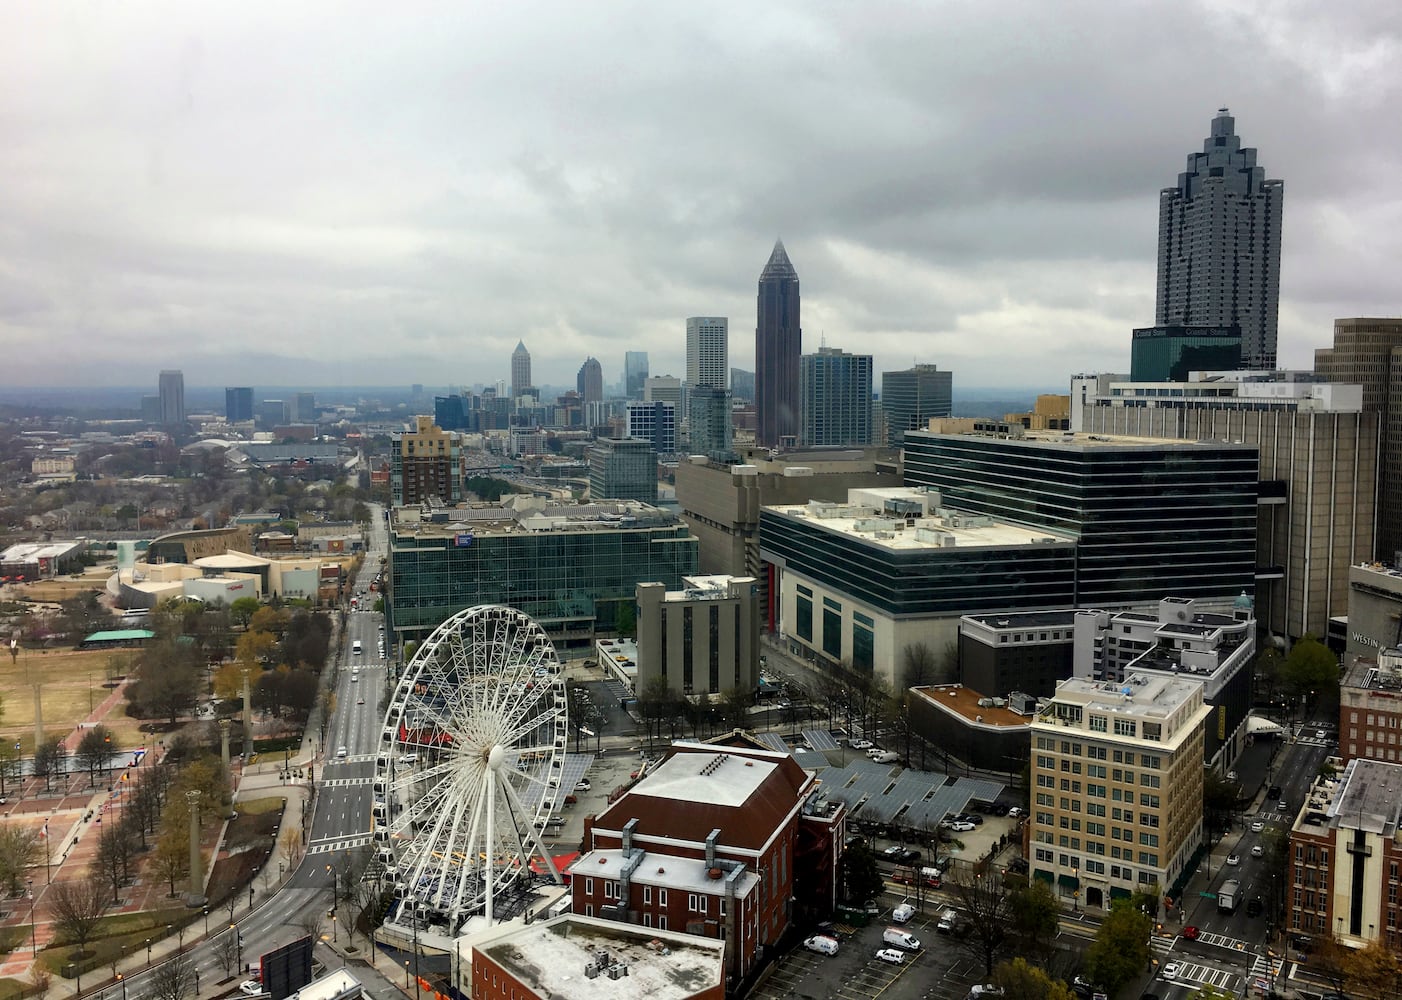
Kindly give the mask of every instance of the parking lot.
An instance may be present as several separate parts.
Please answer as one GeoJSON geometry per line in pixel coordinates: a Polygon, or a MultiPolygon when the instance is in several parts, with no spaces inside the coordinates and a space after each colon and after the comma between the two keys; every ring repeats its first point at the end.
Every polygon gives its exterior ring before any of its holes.
{"type": "Polygon", "coordinates": [[[921,940],[921,950],[906,953],[906,959],[898,966],[876,959],[876,952],[888,946],[881,941],[884,929],[891,925],[888,907],[868,927],[855,929],[841,944],[837,956],[824,956],[800,947],[778,961],[772,974],[750,995],[763,1000],[872,1000],[877,997],[899,1000],[964,1000],[971,986],[984,980],[981,965],[973,961],[969,952],[955,940],[936,931],[932,907],[900,926],[921,940]]]}

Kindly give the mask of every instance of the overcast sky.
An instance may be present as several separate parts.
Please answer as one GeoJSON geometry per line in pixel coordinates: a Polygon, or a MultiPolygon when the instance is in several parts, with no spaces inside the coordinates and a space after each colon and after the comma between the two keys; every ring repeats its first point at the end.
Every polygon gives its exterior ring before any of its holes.
{"type": "Polygon", "coordinates": [[[468,384],[509,378],[509,353],[521,338],[533,354],[537,383],[570,383],[585,356],[598,356],[608,383],[618,380],[625,350],[648,350],[653,374],[682,374],[685,316],[729,315],[732,365],[753,368],[756,279],[779,235],[802,278],[804,343],[875,354],[878,371],[921,361],[953,369],[957,386],[1063,386],[1070,372],[1128,369],[1129,329],[1153,323],[1157,202],[1225,104],[1270,177],[1285,180],[1280,363],[1307,368],[1339,315],[1398,315],[1402,251],[1402,5],[1393,0],[1305,3],[757,3],[283,3],[9,3],[0,17],[0,384],[146,384],[164,367],[183,368],[187,384],[468,384]]]}

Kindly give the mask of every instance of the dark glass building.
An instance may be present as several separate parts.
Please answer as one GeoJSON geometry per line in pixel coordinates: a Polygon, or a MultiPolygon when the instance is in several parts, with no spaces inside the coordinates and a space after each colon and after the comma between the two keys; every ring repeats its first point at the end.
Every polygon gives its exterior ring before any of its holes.
{"type": "Polygon", "coordinates": [[[456,394],[444,396],[435,396],[434,419],[434,424],[444,430],[456,431],[469,429],[469,424],[463,396],[456,394]]]}
{"type": "Polygon", "coordinates": [[[882,373],[881,394],[881,405],[885,414],[889,447],[900,448],[905,431],[926,429],[930,418],[952,416],[952,371],[940,371],[934,364],[920,364],[906,370],[882,373]]]}
{"type": "Polygon", "coordinates": [[[1255,446],[1188,442],[1174,443],[1064,435],[1018,439],[908,432],[905,441],[905,485],[938,489],[946,506],[1025,524],[1077,533],[1074,605],[1082,607],[1115,607],[1159,600],[1166,595],[1227,599],[1255,589],[1258,453],[1255,446]]]}
{"type": "Polygon", "coordinates": [[[757,304],[755,395],[756,411],[756,443],[766,448],[797,444],[800,422],[800,367],[801,345],[799,280],[781,241],[777,242],[759,278],[757,304]]]}
{"type": "Polygon", "coordinates": [[[1206,327],[1158,326],[1133,329],[1130,382],[1187,382],[1192,371],[1237,371],[1242,365],[1242,341],[1240,327],[1206,327]]]}
{"type": "Polygon", "coordinates": [[[254,420],[253,405],[253,387],[226,387],[226,419],[229,423],[248,422],[254,420]]]}

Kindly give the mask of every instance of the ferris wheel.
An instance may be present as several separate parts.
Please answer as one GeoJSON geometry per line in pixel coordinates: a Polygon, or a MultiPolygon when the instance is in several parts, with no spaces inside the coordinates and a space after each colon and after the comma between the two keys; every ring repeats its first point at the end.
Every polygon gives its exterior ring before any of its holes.
{"type": "Polygon", "coordinates": [[[375,780],[375,837],[381,858],[392,870],[398,896],[413,918],[445,921],[453,933],[469,915],[499,920],[532,882],[559,876],[540,838],[540,827],[569,790],[560,787],[567,733],[566,688],[553,646],[541,627],[525,614],[504,606],[484,605],[460,611],[440,625],[416,652],[396,686],[387,709],[375,780]]]}

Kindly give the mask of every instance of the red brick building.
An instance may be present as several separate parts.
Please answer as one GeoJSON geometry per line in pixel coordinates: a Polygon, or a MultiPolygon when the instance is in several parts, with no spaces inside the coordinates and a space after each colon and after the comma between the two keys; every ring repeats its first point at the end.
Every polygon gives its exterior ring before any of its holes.
{"type": "Polygon", "coordinates": [[[845,810],[839,802],[827,800],[816,777],[802,769],[791,755],[765,750],[679,742],[657,768],[585,826],[585,854],[571,866],[574,913],[725,940],[727,975],[738,982],[778,942],[794,918],[795,899],[825,913],[836,902],[838,853],[844,837],[845,810]]]}
{"type": "Polygon", "coordinates": [[[1375,659],[1358,658],[1348,670],[1340,686],[1340,723],[1339,752],[1345,763],[1359,757],[1402,764],[1402,705],[1402,654],[1397,650],[1381,650],[1375,659]]]}

